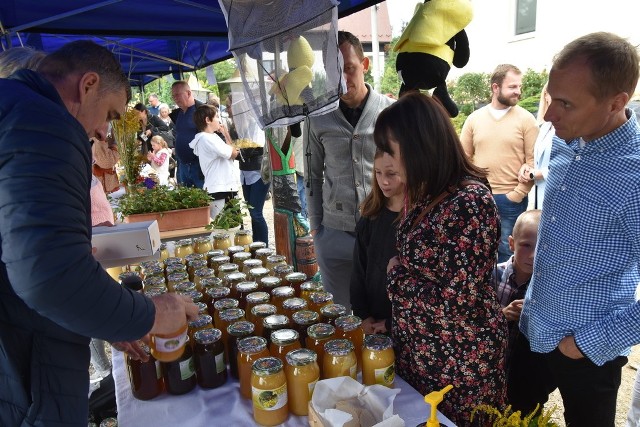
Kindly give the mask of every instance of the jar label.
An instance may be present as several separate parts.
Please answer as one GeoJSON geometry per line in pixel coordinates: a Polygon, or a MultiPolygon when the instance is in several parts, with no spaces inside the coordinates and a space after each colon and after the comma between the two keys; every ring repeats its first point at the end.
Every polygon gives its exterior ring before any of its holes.
{"type": "Polygon", "coordinates": [[[226,365],[224,361],[224,352],[221,352],[215,356],[216,371],[219,374],[225,370],[226,370],[226,365]]]}
{"type": "Polygon", "coordinates": [[[308,385],[309,397],[311,398],[313,394],[315,387],[318,381],[318,379],[317,379],[313,381],[308,383],[308,385]]]}
{"type": "Polygon", "coordinates": [[[193,359],[191,356],[189,359],[179,362],[180,371],[181,377],[182,380],[186,380],[190,378],[194,375],[195,375],[195,368],[194,364],[193,359]]]}
{"type": "Polygon", "coordinates": [[[187,339],[187,329],[185,329],[183,333],[177,336],[169,338],[163,338],[156,336],[154,338],[155,351],[160,352],[165,352],[167,353],[172,352],[181,347],[186,343],[187,339]]]}
{"type": "Polygon", "coordinates": [[[383,368],[374,369],[375,382],[382,385],[389,386],[393,384],[395,377],[395,363],[393,363],[388,366],[383,368]]]}
{"type": "Polygon", "coordinates": [[[288,400],[287,387],[286,383],[282,385],[282,386],[272,390],[266,390],[252,387],[252,398],[254,407],[268,411],[274,411],[281,408],[286,405],[288,400]]]}

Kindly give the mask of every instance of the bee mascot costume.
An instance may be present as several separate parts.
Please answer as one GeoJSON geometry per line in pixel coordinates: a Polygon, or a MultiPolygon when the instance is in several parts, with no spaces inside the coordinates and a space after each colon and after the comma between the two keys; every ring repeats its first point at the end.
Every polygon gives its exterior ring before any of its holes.
{"type": "Polygon", "coordinates": [[[421,4],[417,5],[414,15],[404,31],[394,49],[398,53],[396,61],[396,68],[402,82],[400,90],[400,95],[409,90],[422,89],[434,89],[433,96],[439,100],[452,117],[458,116],[458,108],[449,95],[446,84],[446,78],[452,64],[458,68],[462,68],[467,64],[470,54],[468,37],[464,29],[470,22],[473,14],[470,0],[428,0],[421,4]]]}

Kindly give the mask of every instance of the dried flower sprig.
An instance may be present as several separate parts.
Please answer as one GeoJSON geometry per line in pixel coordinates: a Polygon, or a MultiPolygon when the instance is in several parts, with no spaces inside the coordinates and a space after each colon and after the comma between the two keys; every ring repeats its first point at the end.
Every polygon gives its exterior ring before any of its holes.
{"type": "Polygon", "coordinates": [[[112,132],[117,145],[120,156],[120,162],[124,169],[124,185],[131,185],[135,183],[140,173],[144,160],[140,152],[137,136],[140,126],[138,111],[130,107],[128,107],[123,116],[118,120],[112,121],[112,132]]]}

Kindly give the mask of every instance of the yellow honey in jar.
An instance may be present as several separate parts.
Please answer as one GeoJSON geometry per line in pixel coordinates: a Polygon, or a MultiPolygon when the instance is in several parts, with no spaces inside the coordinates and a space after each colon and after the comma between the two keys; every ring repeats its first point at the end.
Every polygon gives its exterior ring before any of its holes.
{"type": "Polygon", "coordinates": [[[252,230],[242,229],[244,230],[236,230],[234,237],[234,245],[243,246],[248,253],[249,250],[249,245],[253,242],[252,235],[252,230]]]}
{"type": "Polygon", "coordinates": [[[380,384],[392,388],[394,387],[395,371],[395,356],[393,351],[391,338],[385,335],[379,334],[365,336],[362,358],[362,379],[364,385],[380,384]]]}
{"type": "Polygon", "coordinates": [[[176,242],[175,247],[175,257],[184,259],[186,256],[194,253],[194,251],[191,239],[183,239],[176,242]]]}
{"type": "Polygon", "coordinates": [[[228,249],[232,244],[230,236],[228,233],[213,233],[213,245],[214,249],[218,249],[223,250],[226,255],[228,249]]]}
{"type": "Polygon", "coordinates": [[[360,317],[353,315],[345,315],[335,319],[336,336],[340,338],[344,338],[349,340],[353,343],[357,361],[358,361],[358,372],[360,372],[362,368],[362,355],[363,343],[365,335],[362,326],[362,321],[360,317]]]}
{"type": "Polygon", "coordinates": [[[287,353],[293,350],[301,348],[298,332],[292,329],[288,329],[284,329],[276,330],[271,333],[270,345],[269,347],[271,356],[278,358],[284,363],[286,363],[286,359],[285,357],[287,353]]]}
{"type": "Polygon", "coordinates": [[[283,367],[282,361],[273,357],[265,357],[255,361],[252,367],[251,382],[252,399],[254,420],[259,424],[266,426],[274,426],[282,423],[288,418],[288,397],[287,382],[283,367]]]}
{"type": "Polygon", "coordinates": [[[237,343],[237,347],[238,351],[237,356],[237,361],[240,393],[243,398],[251,399],[251,376],[253,363],[260,358],[267,357],[270,355],[267,345],[266,339],[262,337],[252,336],[240,339],[237,343]]]}
{"type": "Polygon", "coordinates": [[[335,332],[335,327],[332,325],[324,323],[316,323],[311,325],[307,328],[306,347],[307,348],[315,351],[317,355],[317,360],[321,371],[321,375],[324,379],[322,372],[323,368],[324,350],[324,343],[334,338],[335,332]]]}
{"type": "Polygon", "coordinates": [[[155,359],[161,362],[171,362],[176,360],[183,355],[188,336],[188,325],[185,317],[184,323],[176,328],[175,332],[168,334],[151,334],[150,339],[150,353],[155,359]]]}
{"type": "Polygon", "coordinates": [[[333,378],[343,376],[349,376],[356,380],[357,370],[357,363],[353,344],[348,339],[334,339],[326,342],[324,345],[323,370],[322,368],[323,379],[333,378]]]}
{"type": "Polygon", "coordinates": [[[320,371],[317,362],[317,355],[313,350],[307,349],[299,349],[290,351],[286,355],[285,373],[287,380],[289,402],[289,410],[292,414],[300,416],[308,416],[308,405],[313,393],[316,384],[320,377],[320,371]]]}
{"type": "Polygon", "coordinates": [[[193,246],[194,248],[194,252],[198,254],[205,254],[213,249],[213,245],[211,239],[208,237],[198,237],[200,238],[196,238],[195,237],[193,246]]]}

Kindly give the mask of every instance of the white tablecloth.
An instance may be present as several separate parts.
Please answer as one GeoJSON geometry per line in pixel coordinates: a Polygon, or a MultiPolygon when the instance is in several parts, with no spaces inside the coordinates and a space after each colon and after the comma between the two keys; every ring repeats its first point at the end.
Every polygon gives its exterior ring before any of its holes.
{"type": "MultiPolygon", "coordinates": [[[[230,427],[255,425],[253,418],[251,401],[240,396],[239,383],[230,376],[224,386],[214,389],[203,389],[198,386],[192,391],[184,395],[176,396],[165,393],[149,401],[139,401],[132,396],[123,354],[113,349],[113,375],[115,380],[119,427],[204,427],[219,426],[230,427]]],[[[427,420],[430,414],[430,406],[424,402],[423,397],[396,374],[394,386],[402,391],[394,399],[394,412],[402,417],[407,427],[413,427],[427,420]]],[[[288,419],[282,426],[308,426],[307,417],[290,415],[288,419]]],[[[438,412],[438,417],[441,424],[450,427],[455,427],[454,423],[438,412]]]]}

